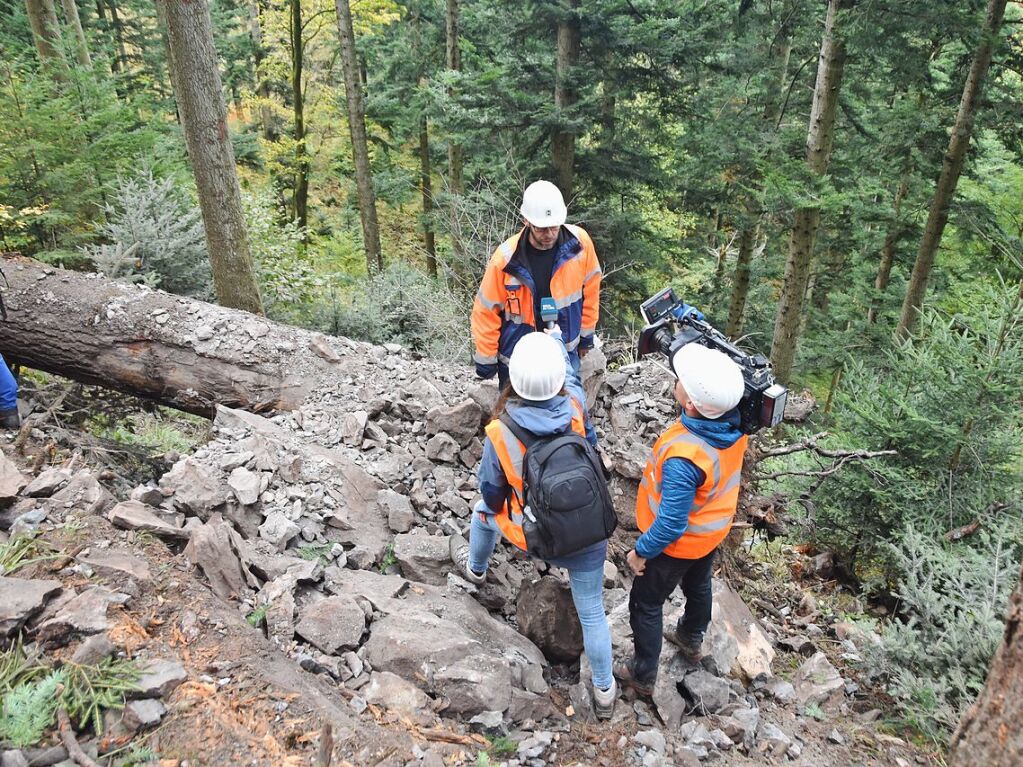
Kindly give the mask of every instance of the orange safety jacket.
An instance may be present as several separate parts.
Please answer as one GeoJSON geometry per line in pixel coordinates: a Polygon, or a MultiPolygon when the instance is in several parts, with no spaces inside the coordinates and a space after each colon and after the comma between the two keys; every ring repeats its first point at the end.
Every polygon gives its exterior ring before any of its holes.
{"type": "Polygon", "coordinates": [[[662,493],[662,470],[665,461],[671,458],[685,458],[704,472],[705,480],[697,490],[689,514],[687,528],[681,537],[664,549],[663,553],[679,559],[698,559],[713,551],[727,535],[731,527],[737,507],[743,459],[749,437],[744,435],[731,446],[723,449],[716,448],[678,422],[666,430],[654,444],[652,454],[646,465],[637,495],[636,510],[637,524],[641,532],[647,532],[659,512],[662,493]]]}
{"type": "MultiPolygon", "coordinates": [[[[503,534],[508,540],[523,551],[528,550],[523,528],[524,489],[522,468],[526,447],[503,422],[496,418],[490,422],[485,429],[486,435],[491,441],[511,491],[508,501],[495,516],[495,520],[503,534]]],[[[570,397],[574,413],[570,425],[574,432],[585,438],[585,419],[583,409],[575,397],[570,397]]]]}
{"type": "MultiPolygon", "coordinates": [[[[487,378],[508,364],[512,351],[520,338],[536,329],[534,310],[533,279],[520,253],[520,243],[527,230],[523,229],[500,245],[490,259],[474,302],[471,318],[471,328],[475,346],[474,358],[479,376],[487,378]]],[[[557,319],[568,354],[578,357],[577,347],[591,348],[599,315],[599,292],[602,273],[591,238],[583,228],[565,224],[568,234],[555,255],[551,280],[551,292],[559,311],[557,319]]]]}

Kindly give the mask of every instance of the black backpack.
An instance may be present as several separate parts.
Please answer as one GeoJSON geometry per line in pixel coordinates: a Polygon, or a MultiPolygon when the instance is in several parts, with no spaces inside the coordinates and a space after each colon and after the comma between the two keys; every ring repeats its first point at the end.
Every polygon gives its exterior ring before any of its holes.
{"type": "Polygon", "coordinates": [[[513,421],[505,412],[499,419],[526,447],[522,468],[524,508],[523,513],[523,529],[529,554],[541,559],[550,559],[570,555],[611,536],[618,522],[600,459],[592,445],[569,427],[565,432],[541,437],[532,434],[513,421]]]}

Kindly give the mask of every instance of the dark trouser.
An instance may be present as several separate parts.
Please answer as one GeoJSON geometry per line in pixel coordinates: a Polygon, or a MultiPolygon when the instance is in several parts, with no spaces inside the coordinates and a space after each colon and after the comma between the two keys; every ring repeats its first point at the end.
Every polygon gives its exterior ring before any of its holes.
{"type": "Polygon", "coordinates": [[[686,598],[684,613],[678,624],[679,638],[696,644],[701,641],[710,622],[712,609],[712,567],[714,551],[699,559],[679,559],[662,554],[647,561],[643,575],[634,580],[629,598],[630,624],[633,630],[635,653],[631,672],[636,680],[645,683],[652,682],[656,676],[662,643],[663,619],[663,604],[679,584],[686,598]]]}

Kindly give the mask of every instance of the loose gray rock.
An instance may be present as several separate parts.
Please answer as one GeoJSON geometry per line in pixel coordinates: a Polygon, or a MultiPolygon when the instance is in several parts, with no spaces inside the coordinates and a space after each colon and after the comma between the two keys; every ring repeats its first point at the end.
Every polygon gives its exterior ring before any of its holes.
{"type": "Polygon", "coordinates": [[[135,699],[166,697],[188,678],[187,672],[181,664],[173,661],[159,659],[155,659],[147,663],[143,670],[143,675],[136,683],[138,690],[129,692],[127,697],[135,699]]]}
{"type": "Polygon", "coordinates": [[[358,647],[366,625],[366,617],[361,607],[349,596],[336,596],[319,600],[302,610],[300,620],[295,627],[295,633],[325,653],[332,654],[358,647]]]}
{"type": "Polygon", "coordinates": [[[374,671],[371,675],[369,683],[359,691],[368,703],[375,704],[397,712],[406,716],[412,717],[429,708],[430,699],[424,692],[411,683],[389,672],[374,671]]]}
{"type": "Polygon", "coordinates": [[[81,643],[72,656],[72,662],[81,665],[98,665],[101,661],[114,655],[118,649],[104,634],[97,634],[88,637],[81,643]]]}
{"type": "Polygon", "coordinates": [[[214,514],[207,523],[193,530],[184,553],[191,563],[201,568],[209,581],[212,589],[221,599],[236,598],[246,595],[250,588],[258,587],[258,582],[243,561],[240,549],[240,539],[231,527],[219,514],[214,514]]]}
{"type": "Polygon", "coordinates": [[[797,669],[793,682],[796,699],[801,706],[823,703],[835,693],[844,688],[844,682],[839,673],[829,661],[823,652],[817,652],[797,669]]]}
{"type": "Polygon", "coordinates": [[[260,494],[265,487],[260,474],[250,471],[242,466],[233,469],[228,478],[228,484],[240,504],[244,506],[254,505],[258,500],[260,494]]]}
{"type": "Polygon", "coordinates": [[[110,549],[93,549],[87,554],[79,555],[76,560],[88,566],[99,574],[115,578],[126,576],[141,582],[148,582],[151,578],[148,562],[122,550],[110,549]]]}
{"type": "Polygon", "coordinates": [[[0,637],[12,637],[24,624],[29,619],[41,611],[49,599],[61,591],[61,584],[57,581],[24,579],[0,576],[0,637]]]}
{"type": "Polygon", "coordinates": [[[435,407],[427,412],[427,434],[432,436],[441,433],[447,433],[462,447],[466,446],[479,430],[482,418],[482,410],[479,405],[471,399],[466,399],[453,406],[449,407],[435,407]]]}
{"type": "Polygon", "coordinates": [[[362,444],[365,430],[368,419],[368,412],[360,410],[346,414],[342,422],[340,432],[342,440],[346,445],[359,446],[362,444]]]}
{"type": "Polygon", "coordinates": [[[703,715],[716,713],[726,706],[730,699],[732,690],[728,682],[701,669],[686,675],[682,682],[684,693],[693,710],[703,715]]]}
{"type": "Polygon", "coordinates": [[[768,753],[777,758],[785,755],[793,744],[792,739],[778,727],[768,722],[762,722],[757,733],[757,748],[762,753],[768,753]]]}
{"type": "Polygon", "coordinates": [[[136,501],[129,500],[119,503],[109,511],[107,517],[113,525],[122,529],[147,531],[162,536],[184,539],[189,536],[189,532],[167,520],[167,515],[157,508],[148,506],[136,501]]]}
{"type": "Polygon", "coordinates": [[[29,484],[29,480],[20,470],[17,465],[0,452],[0,502],[12,500],[19,495],[20,491],[29,484]]]}
{"type": "Polygon", "coordinates": [[[444,585],[447,581],[447,575],[454,568],[450,559],[448,540],[447,536],[431,536],[423,528],[416,528],[412,532],[395,535],[393,553],[401,569],[403,575],[410,579],[434,585],[444,585]]]}
{"type": "Polygon", "coordinates": [[[24,488],[23,494],[30,497],[48,497],[67,484],[71,477],[71,470],[52,468],[42,472],[24,488]]]}
{"type": "Polygon", "coordinates": [[[45,619],[38,627],[36,636],[41,641],[47,644],[61,643],[71,633],[93,634],[107,631],[111,627],[107,618],[107,610],[110,604],[123,604],[129,600],[128,595],[99,586],[95,586],[87,589],[62,605],[53,616],[45,619]]]}
{"type": "Polygon", "coordinates": [[[396,533],[404,533],[410,530],[414,522],[414,512],[409,498],[389,489],[384,489],[377,494],[377,502],[382,513],[386,514],[389,528],[396,533]]]}
{"type": "Polygon", "coordinates": [[[64,487],[51,496],[47,503],[51,510],[63,509],[76,511],[86,515],[102,513],[116,502],[114,498],[98,481],[91,471],[83,469],[75,473],[64,487]]]}
{"type": "Polygon", "coordinates": [[[172,468],[160,480],[160,488],[164,495],[172,496],[175,506],[191,515],[197,516],[203,520],[207,519],[214,509],[226,500],[227,492],[209,470],[192,457],[185,457],[176,462],[172,468]]]}
{"type": "Polygon", "coordinates": [[[430,460],[451,463],[455,462],[458,457],[459,451],[459,445],[451,436],[445,433],[439,433],[431,438],[427,443],[426,450],[426,455],[430,460]]]}
{"type": "Polygon", "coordinates": [[[264,522],[258,529],[259,537],[271,543],[279,552],[283,552],[290,541],[300,534],[301,528],[294,522],[281,512],[276,511],[269,514],[264,522]]]}
{"type": "Polygon", "coordinates": [[[122,717],[124,724],[134,731],[158,725],[166,713],[168,708],[159,700],[155,699],[146,699],[127,702],[125,706],[122,717]]]}
{"type": "Polygon", "coordinates": [[[665,753],[666,741],[664,734],[658,730],[646,730],[638,733],[633,737],[633,741],[660,754],[665,753]]]}

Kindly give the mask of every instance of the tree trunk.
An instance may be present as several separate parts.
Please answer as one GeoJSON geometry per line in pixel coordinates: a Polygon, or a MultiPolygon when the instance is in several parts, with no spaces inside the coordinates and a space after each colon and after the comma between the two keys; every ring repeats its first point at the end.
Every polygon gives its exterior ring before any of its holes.
{"type": "Polygon", "coordinates": [[[294,198],[294,216],[304,231],[307,225],[308,175],[308,160],[305,143],[304,110],[304,97],[302,81],[303,71],[303,34],[301,0],[291,0],[290,30],[292,59],[292,79],[294,130],[296,144],[294,198]]]}
{"type": "Polygon", "coordinates": [[[73,31],[75,35],[76,44],[75,47],[75,55],[77,63],[83,68],[87,68],[91,67],[91,61],[88,49],[87,41],[82,26],[78,8],[75,0],[62,0],[63,7],[66,21],[73,31]]]}
{"type": "Polygon", "coordinates": [[[55,74],[59,79],[63,79],[66,68],[66,62],[63,57],[60,30],[53,0],[26,0],[26,8],[36,48],[41,64],[45,67],[52,67],[55,74]]]}
{"type": "Polygon", "coordinates": [[[987,767],[1016,767],[1023,763],[1023,729],[1019,726],[1023,718],[1023,570],[1020,579],[1010,599],[1006,614],[1005,630],[1003,641],[992,662],[984,689],[964,716],[951,742],[949,753],[949,767],[971,767],[978,764],[987,767]]]}
{"type": "Polygon", "coordinates": [[[929,277],[949,214],[950,208],[971,136],[975,113],[985,77],[991,61],[993,45],[1002,23],[1007,0],[989,0],[980,42],[976,49],[966,81],[948,147],[943,158],[943,165],[904,300],[896,333],[897,339],[905,339],[914,329],[926,291],[929,277]]]}
{"type": "Polygon", "coordinates": [[[253,1],[248,3],[249,27],[250,36],[253,43],[254,73],[256,84],[255,90],[260,102],[259,110],[262,133],[264,138],[269,141],[277,141],[277,135],[272,110],[267,102],[270,95],[267,79],[261,69],[264,56],[262,31],[260,21],[260,9],[257,2],[253,1]]]}
{"type": "Polygon", "coordinates": [[[124,37],[123,25],[121,21],[115,0],[107,0],[109,6],[111,17],[111,22],[114,32],[115,39],[117,47],[117,55],[115,58],[115,63],[112,68],[117,72],[127,71],[127,52],[124,37]]]}
{"type": "Polygon", "coordinates": [[[882,250],[878,271],[874,284],[875,294],[867,315],[867,321],[871,324],[875,323],[881,302],[881,295],[886,289],[889,283],[894,260],[895,246],[903,231],[904,223],[901,219],[901,206],[909,187],[909,173],[905,172],[896,192],[894,203],[894,220],[888,227],[882,250]]]}
{"type": "Polygon", "coordinates": [[[226,109],[213,41],[208,0],[159,0],[158,5],[166,27],[169,65],[188,152],[196,182],[217,298],[222,305],[262,314],[262,307],[247,238],[233,150],[228,131],[226,109]]]}
{"type": "Polygon", "coordinates": [[[335,0],[338,28],[341,47],[341,58],[344,75],[349,122],[356,176],[360,214],[369,273],[382,271],[383,267],[375,194],[369,160],[368,147],[362,91],[359,79],[359,68],[355,49],[350,0],[335,0]]]}
{"type": "Polygon", "coordinates": [[[349,342],[265,320],[248,313],[109,279],[100,275],[60,270],[24,257],[1,262],[11,287],[3,292],[9,320],[0,323],[0,351],[9,362],[141,396],[189,412],[212,417],[217,403],[254,411],[298,408],[309,391],[337,379],[338,374],[354,374],[349,342]]]}
{"type": "MultiPolygon", "coordinates": [[[[573,69],[578,59],[580,50],[580,27],[578,14],[579,0],[568,0],[567,6],[562,9],[564,17],[558,24],[556,65],[555,106],[560,119],[565,121],[565,113],[575,104],[577,96],[573,84],[573,69]]],[[[556,183],[567,202],[572,198],[574,175],[575,145],[575,133],[567,130],[555,130],[552,136],[552,164],[554,168],[556,183]]]]}
{"type": "Polygon", "coordinates": [[[420,121],[419,144],[420,166],[420,183],[422,198],[424,237],[424,245],[427,256],[427,270],[431,277],[437,277],[437,265],[434,232],[432,218],[433,201],[432,197],[431,170],[429,148],[428,119],[424,113],[420,121]]]}
{"type": "Polygon", "coordinates": [[[725,334],[730,338],[734,338],[741,334],[745,304],[748,295],[750,280],[750,266],[754,247],[756,228],[747,222],[742,228],[739,235],[739,244],[729,308],[728,319],[725,334]]]}
{"type": "MultiPolygon", "coordinates": [[[[785,384],[789,380],[799,339],[803,301],[807,286],[816,235],[820,220],[820,210],[814,206],[796,209],[782,287],[777,310],[771,354],[776,376],[785,384]]],[[[839,29],[840,15],[853,5],[853,0],[829,0],[824,38],[821,45],[820,56],[806,145],[806,162],[812,174],[820,177],[826,172],[833,143],[835,117],[846,55],[845,44],[839,29]]]]}
{"type": "MultiPolygon", "coordinates": [[[[459,9],[458,0],[446,0],[446,63],[448,71],[461,72],[461,60],[459,46],[459,9]]],[[[451,139],[448,148],[448,162],[449,186],[451,194],[460,194],[462,190],[462,169],[463,161],[461,145],[455,139],[451,139]]]]}

